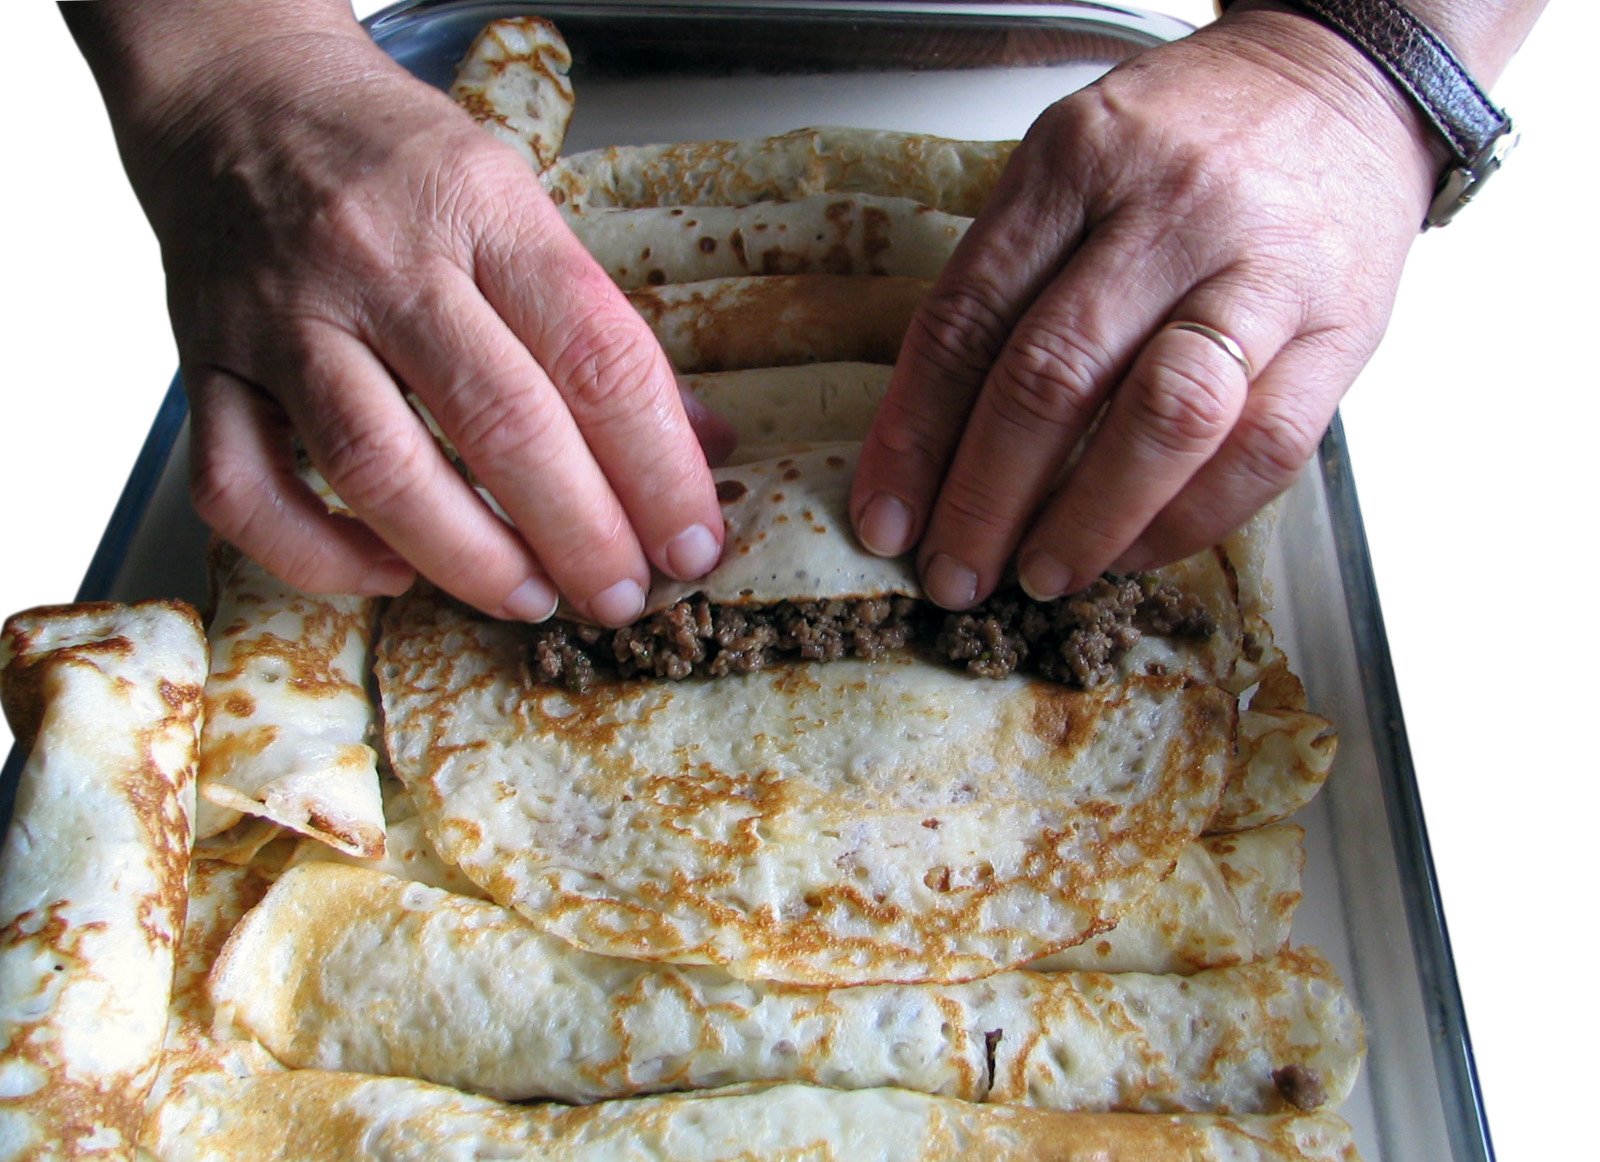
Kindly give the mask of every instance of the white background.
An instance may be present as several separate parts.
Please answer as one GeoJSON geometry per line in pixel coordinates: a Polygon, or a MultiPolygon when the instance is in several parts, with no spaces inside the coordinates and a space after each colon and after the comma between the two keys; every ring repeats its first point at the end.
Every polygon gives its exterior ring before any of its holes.
{"type": "MultiPolygon", "coordinates": [[[[1576,1],[1553,5],[1495,91],[1523,127],[1523,144],[1478,204],[1417,244],[1387,341],[1349,396],[1343,415],[1492,1129],[1503,1160],[1574,1157],[1594,1148],[1577,1143],[1600,1030],[1592,968],[1600,785],[1597,600],[1591,587],[1598,407],[1595,194],[1600,183],[1592,85],[1600,7],[1576,1]]],[[[12,63],[1,71],[6,173],[0,188],[4,243],[4,406],[0,410],[0,613],[72,598],[175,366],[155,245],[122,178],[98,96],[52,5],[25,3],[8,7],[12,63]]],[[[1206,0],[1147,4],[1199,23],[1210,16],[1206,0]]]]}

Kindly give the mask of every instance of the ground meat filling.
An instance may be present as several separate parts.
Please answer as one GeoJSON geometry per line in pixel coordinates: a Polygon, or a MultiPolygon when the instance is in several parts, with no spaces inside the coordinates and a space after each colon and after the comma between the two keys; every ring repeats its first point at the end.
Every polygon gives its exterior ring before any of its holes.
{"type": "Polygon", "coordinates": [[[1107,574],[1086,589],[1052,602],[1036,602],[1017,589],[1004,590],[968,612],[945,614],[933,646],[940,657],[963,663],[969,672],[997,679],[1018,670],[1078,688],[1092,688],[1115,677],[1118,660],[1147,632],[1164,636],[1204,639],[1216,632],[1213,620],[1194,598],[1148,575],[1120,576],[1107,574]]]}
{"type": "Polygon", "coordinates": [[[1035,602],[1018,590],[1009,590],[962,614],[945,613],[906,597],[776,603],[769,606],[721,606],[696,596],[620,629],[610,630],[558,620],[532,628],[528,664],[537,680],[579,692],[588,690],[601,672],[623,677],[682,678],[755,672],[781,660],[833,661],[848,657],[871,659],[915,641],[930,643],[936,656],[964,664],[969,672],[995,678],[1020,670],[1073,686],[1090,687],[1113,678],[1117,661],[1146,632],[1202,639],[1216,628],[1196,601],[1149,576],[1119,577],[1108,575],[1083,592],[1045,603],[1035,602]]]}
{"type": "Polygon", "coordinates": [[[538,679],[580,692],[589,689],[600,667],[623,678],[646,676],[677,680],[697,674],[715,676],[757,671],[779,660],[835,661],[849,656],[871,660],[910,642],[919,603],[904,597],[776,603],[769,606],[719,606],[697,595],[623,628],[608,631],[556,620],[533,629],[529,662],[538,679]]]}

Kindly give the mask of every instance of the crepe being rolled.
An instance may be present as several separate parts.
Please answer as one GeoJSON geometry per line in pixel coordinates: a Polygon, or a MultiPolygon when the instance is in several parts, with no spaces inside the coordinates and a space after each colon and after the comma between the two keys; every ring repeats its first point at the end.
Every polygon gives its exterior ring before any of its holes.
{"type": "Polygon", "coordinates": [[[176,945],[184,918],[206,646],[197,615],[179,602],[148,602],[130,606],[99,604],[45,608],[10,617],[0,638],[0,693],[7,718],[27,754],[0,863],[0,1157],[131,1158],[167,1021],[176,945]]]}
{"type": "MultiPolygon", "coordinates": [[[[722,565],[694,584],[661,579],[648,596],[656,618],[583,647],[583,630],[498,623],[423,590],[390,607],[378,665],[388,752],[441,855],[494,898],[581,947],[613,955],[725,965],[734,975],[822,983],[969,978],[1021,964],[1099,934],[1149,891],[1219,810],[1225,776],[1236,768],[1235,698],[1226,688],[1240,678],[1245,623],[1227,559],[1207,552],[1157,574],[1203,611],[1212,631],[1202,638],[1143,633],[1121,655],[1093,653],[1112,639],[1064,639],[1112,680],[1088,690],[1020,676],[979,680],[907,643],[896,602],[920,594],[908,562],[865,553],[849,532],[847,505],[855,445],[822,445],[807,452],[717,472],[728,536],[722,565]],[[776,624],[793,637],[795,654],[765,656],[776,624]],[[602,672],[606,654],[629,668],[602,672]],[[820,666],[788,658],[839,657],[820,666]]],[[[1109,611],[1089,608],[1089,627],[1109,611]]]]}
{"type": "Polygon", "coordinates": [[[982,685],[957,671],[908,657],[778,667],[736,677],[679,683],[632,680],[576,694],[529,681],[522,627],[486,620],[438,597],[419,594],[392,607],[381,654],[389,750],[442,854],[497,899],[580,946],[613,954],[726,965],[739,975],[826,983],[894,979],[960,979],[1029,960],[1108,928],[1118,908],[1149,891],[1212,814],[1232,747],[1232,703],[1226,693],[1175,678],[1137,678],[1114,690],[1078,691],[1020,678],[982,685]]]}
{"type": "Polygon", "coordinates": [[[376,856],[383,852],[384,826],[374,748],[375,713],[365,682],[379,601],[365,596],[311,596],[279,580],[246,556],[225,552],[216,611],[210,628],[211,662],[206,684],[207,719],[201,750],[199,835],[206,839],[233,827],[244,815],[257,816],[318,839],[350,854],[376,856]]]}
{"type": "Polygon", "coordinates": [[[802,1081],[845,1089],[888,1085],[947,1096],[1071,1110],[1262,1112],[1338,1105],[1352,1085],[1364,1045],[1359,1019],[1327,965],[1310,952],[1284,952],[1266,961],[1188,975],[1008,972],[965,984],[872,985],[823,989],[735,979],[715,968],[658,965],[585,953],[534,928],[509,910],[366,870],[331,864],[306,864],[286,872],[232,935],[213,972],[210,992],[223,1025],[254,1036],[289,1066],[411,1076],[501,1098],[547,1097],[579,1101],[755,1081],[802,1081]],[[1291,1096],[1277,1079],[1292,1074],[1306,1083],[1291,1096]]]}
{"type": "Polygon", "coordinates": [[[611,147],[572,155],[559,161],[545,176],[547,190],[571,213],[597,207],[732,206],[842,192],[909,198],[947,213],[971,217],[978,213],[1017,143],[1013,141],[965,141],[885,130],[826,127],[801,129],[768,138],[611,147]]]}
{"type": "Polygon", "coordinates": [[[1234,1162],[1356,1162],[1349,1126],[1333,1114],[1259,1116],[1064,1114],[965,1102],[886,1088],[841,1092],[797,1084],[610,1102],[586,1108],[510,1105],[413,1080],[321,1071],[294,1071],[197,1092],[184,1107],[171,1109],[158,1154],[168,1162],[411,1162],[471,1162],[483,1158],[560,1158],[567,1162],[746,1162],[754,1158],[808,1159],[817,1162],[950,1162],[963,1157],[993,1162],[1147,1162],[1153,1158],[1224,1158],[1234,1162]]]}

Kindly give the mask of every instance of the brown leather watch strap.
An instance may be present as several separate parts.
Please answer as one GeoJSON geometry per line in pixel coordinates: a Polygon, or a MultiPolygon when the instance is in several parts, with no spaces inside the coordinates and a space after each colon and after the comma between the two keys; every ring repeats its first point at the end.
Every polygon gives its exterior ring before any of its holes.
{"type": "MultiPolygon", "coordinates": [[[[1423,226],[1445,225],[1497,168],[1515,141],[1512,122],[1505,112],[1494,105],[1451,49],[1426,25],[1395,0],[1281,0],[1288,5],[1333,29],[1367,55],[1410,97],[1439,132],[1454,154],[1454,162],[1441,178],[1423,226]]],[[[1218,6],[1225,10],[1234,0],[1223,0],[1218,6]]]]}

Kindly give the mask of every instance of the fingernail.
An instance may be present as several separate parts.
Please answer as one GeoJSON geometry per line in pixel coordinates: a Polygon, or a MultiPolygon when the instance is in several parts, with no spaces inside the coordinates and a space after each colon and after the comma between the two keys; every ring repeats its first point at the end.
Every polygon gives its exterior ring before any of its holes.
{"type": "Polygon", "coordinates": [[[631,579],[624,579],[605,589],[590,600],[588,606],[591,616],[606,625],[620,626],[636,621],[643,611],[645,598],[644,591],[638,583],[631,579]]]}
{"type": "Polygon", "coordinates": [[[1114,564],[1114,570],[1121,573],[1139,572],[1148,569],[1155,560],[1155,554],[1142,542],[1136,542],[1123,552],[1114,564]]]}
{"type": "Polygon", "coordinates": [[[542,578],[534,577],[525,581],[506,597],[503,603],[503,609],[510,618],[531,623],[546,621],[555,613],[559,598],[553,587],[542,578]]]}
{"type": "Polygon", "coordinates": [[[704,525],[695,524],[679,533],[665,544],[664,554],[669,570],[673,576],[681,580],[700,578],[714,567],[720,554],[719,547],[712,533],[704,525]]]}
{"type": "Polygon", "coordinates": [[[967,608],[975,602],[977,584],[977,575],[972,569],[957,559],[947,554],[939,553],[932,557],[923,573],[923,586],[928,597],[941,607],[954,610],[967,608]]]}
{"type": "Polygon", "coordinates": [[[858,528],[858,534],[864,546],[870,551],[881,556],[896,556],[908,550],[912,523],[911,509],[901,500],[889,493],[878,493],[873,496],[863,508],[858,528]]]}
{"type": "Polygon", "coordinates": [[[1053,600],[1072,590],[1073,573],[1054,556],[1042,550],[1037,550],[1028,554],[1019,566],[1019,583],[1030,598],[1039,601],[1053,600]]]}

